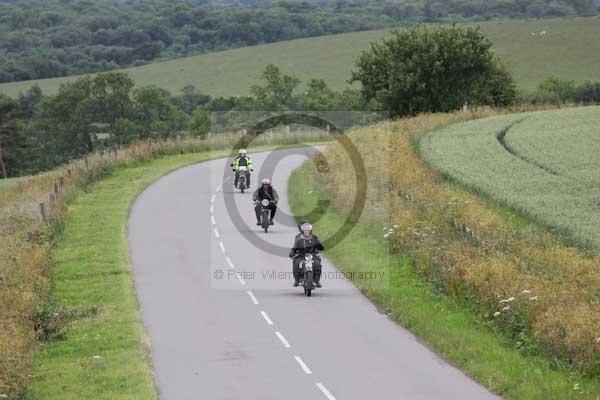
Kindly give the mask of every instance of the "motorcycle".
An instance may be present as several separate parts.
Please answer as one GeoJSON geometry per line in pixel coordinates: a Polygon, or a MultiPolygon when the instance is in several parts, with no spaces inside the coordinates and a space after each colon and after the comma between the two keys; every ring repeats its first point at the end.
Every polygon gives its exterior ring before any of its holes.
{"type": "Polygon", "coordinates": [[[244,193],[245,190],[249,188],[248,181],[249,183],[249,176],[250,172],[249,172],[247,167],[245,166],[239,166],[238,175],[239,173],[238,179],[237,188],[240,189],[241,193],[244,193]]]}
{"type": "Polygon", "coordinates": [[[314,264],[313,255],[309,253],[304,255],[304,260],[301,261],[299,266],[301,275],[300,283],[304,290],[304,292],[307,297],[311,297],[312,291],[315,288],[314,281],[313,262],[314,264]]]}
{"type": "Polygon", "coordinates": [[[272,200],[264,199],[260,202],[262,208],[260,214],[260,218],[261,226],[264,230],[266,234],[270,225],[270,214],[271,210],[270,210],[269,206],[274,203],[272,200]]]}

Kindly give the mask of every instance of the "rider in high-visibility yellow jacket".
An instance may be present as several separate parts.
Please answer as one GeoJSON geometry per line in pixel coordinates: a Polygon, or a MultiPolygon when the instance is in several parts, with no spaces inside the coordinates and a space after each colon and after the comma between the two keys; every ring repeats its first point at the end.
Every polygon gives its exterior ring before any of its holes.
{"type": "Polygon", "coordinates": [[[248,171],[247,178],[247,184],[250,188],[250,174],[253,170],[253,166],[251,158],[246,154],[246,149],[240,149],[237,157],[233,161],[231,165],[232,169],[235,173],[234,187],[237,187],[239,176],[239,170],[240,166],[246,166],[248,171]]]}

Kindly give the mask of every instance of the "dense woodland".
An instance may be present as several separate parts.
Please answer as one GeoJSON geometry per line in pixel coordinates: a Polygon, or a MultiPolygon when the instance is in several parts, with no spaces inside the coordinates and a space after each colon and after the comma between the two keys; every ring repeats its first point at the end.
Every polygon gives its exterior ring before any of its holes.
{"type": "Polygon", "coordinates": [[[0,82],[5,82],[64,76],[83,73],[107,71],[120,67],[139,65],[162,59],[166,59],[212,51],[297,38],[415,24],[421,22],[453,22],[514,18],[536,18],[593,14],[598,12],[600,0],[322,0],[307,1],[223,0],[201,1],[162,0],[126,1],[102,0],[0,0],[0,82]]]}

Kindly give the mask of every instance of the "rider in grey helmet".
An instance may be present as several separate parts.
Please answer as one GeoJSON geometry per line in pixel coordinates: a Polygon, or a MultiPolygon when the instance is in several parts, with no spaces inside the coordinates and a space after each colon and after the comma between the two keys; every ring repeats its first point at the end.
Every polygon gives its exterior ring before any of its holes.
{"type": "Polygon", "coordinates": [[[313,266],[314,276],[314,280],[316,287],[321,288],[320,280],[321,274],[321,259],[317,253],[325,248],[324,247],[316,235],[312,233],[312,225],[306,221],[299,226],[301,233],[296,235],[294,243],[289,255],[293,260],[293,272],[295,280],[293,286],[295,287],[299,285],[300,275],[300,262],[302,262],[303,256],[308,253],[312,253],[314,262],[313,266]]]}

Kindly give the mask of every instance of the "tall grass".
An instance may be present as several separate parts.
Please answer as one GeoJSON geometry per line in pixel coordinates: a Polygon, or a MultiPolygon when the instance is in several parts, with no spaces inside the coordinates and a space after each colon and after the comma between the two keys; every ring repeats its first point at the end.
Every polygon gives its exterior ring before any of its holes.
{"type": "MultiPolygon", "coordinates": [[[[555,234],[492,200],[483,198],[448,179],[430,167],[419,157],[419,140],[431,130],[472,119],[496,115],[495,111],[476,111],[472,113],[424,115],[381,124],[355,132],[351,136],[364,160],[369,175],[366,213],[387,227],[380,240],[388,241],[394,253],[410,256],[415,269],[438,290],[476,312],[485,323],[504,333],[522,353],[544,355],[561,364],[568,364],[591,376],[600,374],[600,257],[596,254],[568,245],[555,234]],[[377,210],[387,210],[382,216],[377,210]]],[[[335,207],[348,211],[353,188],[343,182],[352,182],[353,169],[340,146],[336,144],[328,147],[325,156],[329,165],[318,177],[335,207]]]]}
{"type": "MultiPolygon", "coordinates": [[[[74,319],[93,311],[65,309],[53,301],[50,269],[53,263],[50,257],[53,244],[60,239],[69,200],[93,183],[109,175],[117,169],[135,165],[160,157],[179,154],[226,150],[239,143],[249,143],[239,134],[220,134],[208,139],[174,139],[162,141],[136,143],[128,147],[95,153],[50,172],[28,178],[7,189],[0,192],[0,398],[19,398],[23,393],[30,374],[32,356],[38,341],[59,336],[66,325],[74,319]],[[47,218],[42,217],[40,206],[43,202],[47,218]],[[55,194],[55,184],[60,193],[55,194]],[[49,201],[52,194],[54,201],[49,201]]],[[[268,145],[289,145],[330,139],[325,132],[274,133],[258,137],[250,143],[250,148],[268,145]]]]}

